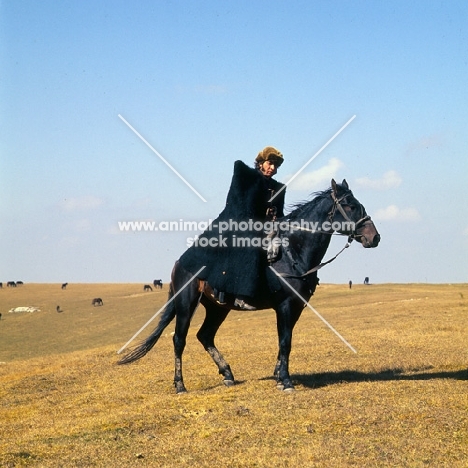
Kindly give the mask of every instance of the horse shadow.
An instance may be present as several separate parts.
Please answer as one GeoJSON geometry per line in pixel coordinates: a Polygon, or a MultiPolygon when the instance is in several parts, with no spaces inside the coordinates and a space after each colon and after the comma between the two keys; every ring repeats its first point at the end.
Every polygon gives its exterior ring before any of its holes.
{"type": "Polygon", "coordinates": [[[291,376],[294,383],[309,388],[315,389],[337,384],[348,383],[371,382],[394,381],[409,381],[441,379],[447,379],[468,381],[468,369],[455,371],[428,372],[429,368],[421,369],[424,371],[418,370],[406,371],[400,368],[387,369],[376,372],[364,372],[352,370],[347,370],[335,372],[329,372],[305,374],[294,374],[291,376]]]}

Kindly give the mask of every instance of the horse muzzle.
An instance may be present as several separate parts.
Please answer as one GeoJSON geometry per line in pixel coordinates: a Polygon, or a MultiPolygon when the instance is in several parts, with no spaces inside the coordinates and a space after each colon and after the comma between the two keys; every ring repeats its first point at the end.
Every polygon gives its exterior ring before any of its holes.
{"type": "Polygon", "coordinates": [[[374,223],[370,220],[371,219],[367,220],[358,228],[354,237],[362,244],[364,248],[374,248],[378,246],[381,238],[375,227],[374,223]]]}
{"type": "Polygon", "coordinates": [[[376,233],[370,240],[365,237],[364,235],[361,239],[361,241],[362,245],[366,248],[374,248],[378,246],[380,241],[380,234],[376,233]]]}

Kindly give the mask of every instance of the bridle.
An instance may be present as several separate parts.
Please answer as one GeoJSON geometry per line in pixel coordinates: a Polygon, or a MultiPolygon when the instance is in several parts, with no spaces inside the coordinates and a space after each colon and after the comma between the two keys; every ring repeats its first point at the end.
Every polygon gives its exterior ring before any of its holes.
{"type": "Polygon", "coordinates": [[[341,204],[342,201],[345,200],[349,193],[350,192],[346,193],[339,198],[337,198],[334,191],[330,192],[334,203],[328,215],[328,219],[331,225],[333,223],[333,219],[336,212],[338,210],[344,218],[353,228],[351,233],[348,238],[348,243],[354,239],[358,240],[363,237],[362,235],[357,233],[358,229],[368,224],[372,223],[370,215],[364,215],[364,209],[361,203],[360,208],[361,212],[360,214],[361,218],[355,222],[350,219],[346,212],[341,204]]]}
{"type": "MultiPolygon", "coordinates": [[[[357,230],[367,224],[372,223],[370,216],[364,214],[364,209],[361,203],[360,205],[361,213],[361,217],[357,222],[353,222],[349,217],[341,204],[341,202],[349,195],[349,191],[339,198],[337,198],[334,191],[332,191],[331,196],[333,201],[333,205],[327,217],[332,226],[335,214],[337,210],[341,213],[343,217],[353,228],[351,234],[348,235],[348,239],[346,245],[333,257],[327,261],[323,262],[302,274],[296,275],[274,272],[279,276],[286,278],[304,279],[311,274],[317,271],[326,265],[334,261],[344,250],[348,248],[353,240],[360,240],[363,236],[362,234],[358,234],[357,230]]],[[[285,249],[288,256],[292,263],[294,269],[294,264],[297,263],[294,259],[289,249],[285,249]]],[[[326,233],[326,231],[319,231],[322,233],[326,233]]],[[[334,234],[332,232],[328,234],[334,234]]]]}

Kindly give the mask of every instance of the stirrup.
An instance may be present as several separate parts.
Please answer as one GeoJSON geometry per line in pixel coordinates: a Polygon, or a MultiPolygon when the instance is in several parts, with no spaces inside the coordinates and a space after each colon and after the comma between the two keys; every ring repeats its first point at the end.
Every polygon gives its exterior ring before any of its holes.
{"type": "Polygon", "coordinates": [[[227,304],[226,303],[225,298],[225,293],[223,292],[219,292],[218,297],[216,299],[218,303],[218,304],[223,305],[227,304]]]}
{"type": "Polygon", "coordinates": [[[213,293],[212,296],[216,301],[219,305],[226,305],[225,297],[225,293],[216,289],[213,289],[213,293]]]}

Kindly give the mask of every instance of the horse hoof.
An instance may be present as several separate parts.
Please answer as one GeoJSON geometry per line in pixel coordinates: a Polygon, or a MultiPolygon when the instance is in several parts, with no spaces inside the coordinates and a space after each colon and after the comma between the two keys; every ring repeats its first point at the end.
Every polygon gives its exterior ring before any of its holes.
{"type": "Polygon", "coordinates": [[[278,382],[276,386],[278,390],[288,393],[294,392],[295,390],[295,388],[291,385],[286,385],[282,382],[278,382]]]}
{"type": "Polygon", "coordinates": [[[187,391],[183,383],[177,382],[174,385],[176,390],[176,394],[180,394],[187,393],[187,391]]]}
{"type": "Polygon", "coordinates": [[[229,380],[225,379],[226,380],[223,380],[224,385],[227,387],[231,387],[235,385],[235,384],[234,380],[230,380],[229,378],[229,380]]]}

